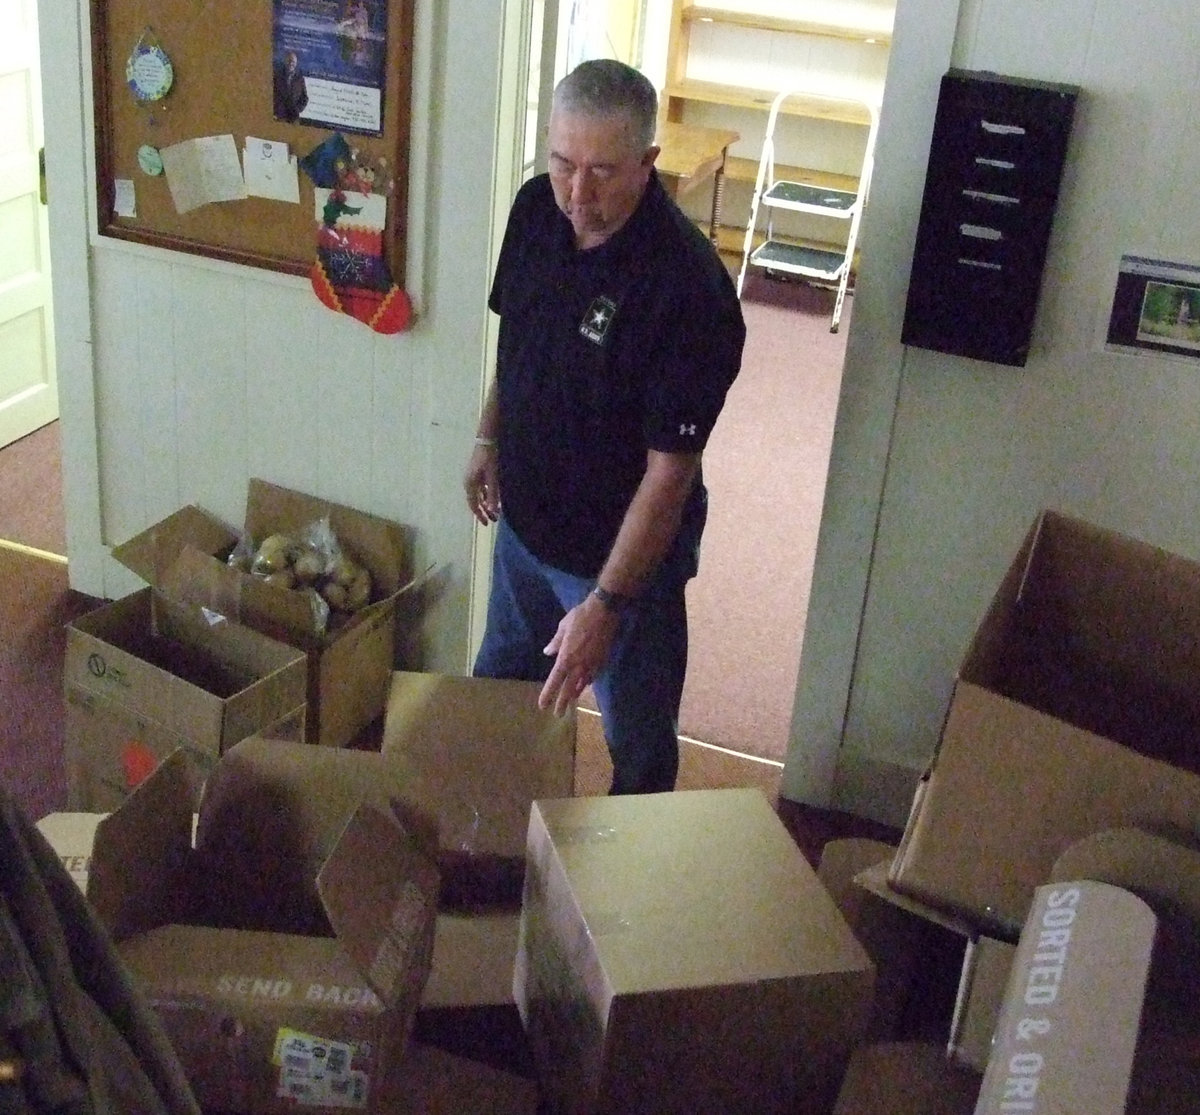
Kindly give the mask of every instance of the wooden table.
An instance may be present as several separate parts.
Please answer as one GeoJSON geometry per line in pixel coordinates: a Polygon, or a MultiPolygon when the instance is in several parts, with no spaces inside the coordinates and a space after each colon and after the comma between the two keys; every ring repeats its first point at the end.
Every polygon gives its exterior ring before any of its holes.
{"type": "Polygon", "coordinates": [[[656,165],[668,194],[676,200],[712,177],[712,201],[709,239],[717,246],[726,159],[729,146],[740,138],[740,133],[730,130],[704,127],[666,121],[660,126],[655,142],[661,149],[656,165]]]}

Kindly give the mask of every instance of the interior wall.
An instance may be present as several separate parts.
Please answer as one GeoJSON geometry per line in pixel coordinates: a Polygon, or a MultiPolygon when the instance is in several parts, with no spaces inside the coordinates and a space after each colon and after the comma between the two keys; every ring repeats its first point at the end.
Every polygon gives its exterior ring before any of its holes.
{"type": "Polygon", "coordinates": [[[87,2],[76,3],[77,21],[65,21],[42,4],[51,229],[60,356],[69,567],[73,588],[115,598],[142,584],[107,555],[109,548],[185,504],[196,503],[236,525],[243,520],[247,480],[256,476],[395,519],[414,528],[414,569],[434,569],[436,590],[419,637],[427,667],[461,671],[468,657],[475,524],[461,498],[460,480],[479,408],[487,338],[486,302],[495,214],[487,203],[495,182],[515,173],[507,161],[515,144],[516,103],[501,104],[500,47],[519,4],[481,6],[461,0],[416,5],[408,289],[418,312],[411,331],[386,337],[319,304],[306,280],[92,236],[94,216],[87,2]]]}
{"type": "Polygon", "coordinates": [[[1125,253],[1200,263],[1200,201],[1194,188],[1200,151],[1191,141],[1193,110],[1179,91],[1193,87],[1200,64],[1200,30],[1183,0],[1151,0],[1134,8],[1118,0],[962,0],[951,60],[957,67],[1078,85],[1081,89],[1028,364],[1016,369],[901,347],[898,338],[922,180],[936,95],[927,75],[914,77],[896,56],[916,31],[914,5],[902,0],[887,94],[913,102],[912,131],[882,129],[865,276],[856,302],[802,660],[784,794],[895,823],[902,821],[920,772],[933,754],[959,659],[1019,541],[1041,507],[1055,507],[1192,557],[1200,557],[1200,497],[1193,479],[1200,471],[1194,416],[1200,403],[1200,367],[1192,360],[1106,352],[1102,341],[1119,259],[1125,253]]]}

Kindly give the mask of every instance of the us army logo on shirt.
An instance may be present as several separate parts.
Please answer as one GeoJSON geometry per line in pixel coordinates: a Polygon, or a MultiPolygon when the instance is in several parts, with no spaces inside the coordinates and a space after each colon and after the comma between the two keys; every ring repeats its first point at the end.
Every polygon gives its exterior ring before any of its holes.
{"type": "Polygon", "coordinates": [[[603,344],[608,330],[615,316],[617,308],[616,304],[605,296],[598,296],[592,301],[579,326],[579,331],[582,336],[596,344],[603,344]]]}

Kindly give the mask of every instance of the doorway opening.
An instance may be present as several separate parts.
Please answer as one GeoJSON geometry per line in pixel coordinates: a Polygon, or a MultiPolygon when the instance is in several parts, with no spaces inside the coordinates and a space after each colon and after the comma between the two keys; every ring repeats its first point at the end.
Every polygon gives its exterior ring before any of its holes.
{"type": "MultiPolygon", "coordinates": [[[[707,449],[703,466],[711,503],[698,576],[688,587],[690,663],[680,718],[681,738],[781,770],[787,753],[802,639],[853,298],[847,300],[842,329],[831,335],[829,324],[835,291],[756,275],[746,286],[743,299],[748,335],[743,367],[707,449]]],[[[556,81],[585,57],[618,57],[656,78],[653,51],[664,51],[671,5],[639,0],[610,4],[603,0],[533,0],[526,113],[525,178],[545,169],[544,139],[550,94],[556,81]],[[613,34],[612,22],[626,34],[613,34]]],[[[722,252],[732,277],[741,257],[722,252]]],[[[726,210],[731,224],[746,215],[726,210]]]]}

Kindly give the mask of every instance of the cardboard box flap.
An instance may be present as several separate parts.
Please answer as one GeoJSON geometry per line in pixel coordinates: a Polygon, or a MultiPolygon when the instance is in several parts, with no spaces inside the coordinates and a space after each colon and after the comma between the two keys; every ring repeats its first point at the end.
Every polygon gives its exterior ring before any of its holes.
{"type": "Polygon", "coordinates": [[[965,917],[994,935],[1016,940],[1035,887],[1045,882],[1057,857],[1071,844],[1095,831],[1128,826],[1143,828],[1163,825],[1182,830],[1193,826],[1200,785],[1197,777],[1058,719],[1035,712],[974,685],[958,683],[934,769],[920,786],[906,830],[889,872],[890,884],[911,896],[965,917]]]}
{"type": "Polygon", "coordinates": [[[1200,848],[1192,838],[1185,836],[1169,837],[1135,828],[1120,828],[1095,832],[1069,846],[1054,863],[1048,882],[1078,879],[1091,879],[1127,889],[1147,901],[1160,917],[1166,912],[1177,911],[1200,928],[1200,848]]]}
{"type": "Polygon", "coordinates": [[[315,522],[327,517],[338,541],[350,556],[370,569],[373,580],[372,600],[384,599],[398,592],[411,577],[408,557],[411,550],[403,527],[380,516],[361,512],[255,478],[249,481],[246,518],[246,529],[255,543],[260,543],[266,535],[277,532],[300,534],[315,522]]]}
{"type": "Polygon", "coordinates": [[[963,660],[959,678],[1118,742],[1139,752],[1193,770],[1200,769],[1193,742],[1200,731],[1200,699],[1193,680],[1200,671],[1200,643],[1194,636],[1200,624],[1200,565],[1151,545],[1055,512],[1045,510],[1036,520],[1008,570],[963,660]]]}
{"type": "Polygon", "coordinates": [[[536,707],[540,683],[400,671],[393,673],[387,699],[382,751],[403,773],[407,797],[420,802],[439,816],[443,852],[451,857],[499,856],[523,863],[530,805],[533,799],[567,797],[573,793],[576,722],[574,715],[560,717],[536,707]]]}
{"type": "MultiPolygon", "coordinates": [[[[387,812],[401,787],[391,767],[375,752],[329,748],[252,736],[229,748],[204,787],[196,830],[196,849],[214,876],[208,889],[214,923],[281,932],[328,934],[331,930],[316,885],[317,875],[341,838],[348,819],[364,800],[387,812]]],[[[408,829],[432,857],[436,848],[436,826],[425,818],[408,818],[408,829]]]]}
{"type": "Polygon", "coordinates": [[[175,561],[163,575],[163,590],[178,599],[195,603],[238,623],[246,623],[278,639],[316,640],[321,635],[327,616],[312,592],[291,590],[268,584],[262,579],[241,572],[194,546],[186,545],[180,549],[175,561]]]}
{"type": "MultiPolygon", "coordinates": [[[[283,642],[267,638],[255,631],[239,626],[226,614],[195,603],[184,604],[170,594],[155,592],[154,622],[156,633],[209,653],[216,659],[245,678],[264,678],[278,671],[286,671],[291,690],[279,707],[284,710],[292,708],[305,700],[306,666],[302,652],[283,642]]],[[[187,553],[199,553],[188,546],[187,553]]]]}
{"type": "Polygon", "coordinates": [[[1186,1029],[1193,1029],[1200,963],[1200,849],[1192,837],[1182,835],[1172,838],[1133,828],[1099,831],[1071,845],[1054,863],[1048,882],[1086,878],[1121,887],[1144,899],[1158,917],[1158,939],[1148,998],[1155,1020],[1187,1019],[1186,1029]]]}
{"type": "Polygon", "coordinates": [[[1086,1112],[1090,1115],[1124,1115],[1156,933],[1156,916],[1143,901],[1124,889],[1093,881],[1069,881],[1039,886],[1018,944],[993,1046],[980,1091],[975,1115],[995,1115],[1034,1107],[1016,1108],[1015,1101],[1036,1099],[1036,1110],[1086,1112]]]}
{"type": "Polygon", "coordinates": [[[397,819],[365,803],[355,811],[317,878],[317,889],[337,938],[380,1000],[390,1007],[409,995],[416,1002],[429,974],[432,958],[440,880],[436,865],[397,819]]]}
{"type": "Polygon", "coordinates": [[[190,545],[222,559],[237,542],[238,533],[211,514],[194,505],[187,505],[151,527],[112,549],[112,556],[153,586],[160,587],[167,572],[175,562],[184,546],[190,545]]]}
{"type": "Polygon", "coordinates": [[[148,778],[139,785],[116,811],[97,824],[86,896],[102,922],[116,940],[185,918],[186,887],[184,877],[190,866],[194,810],[196,806],[186,752],[180,748],[167,757],[148,778]]]}

